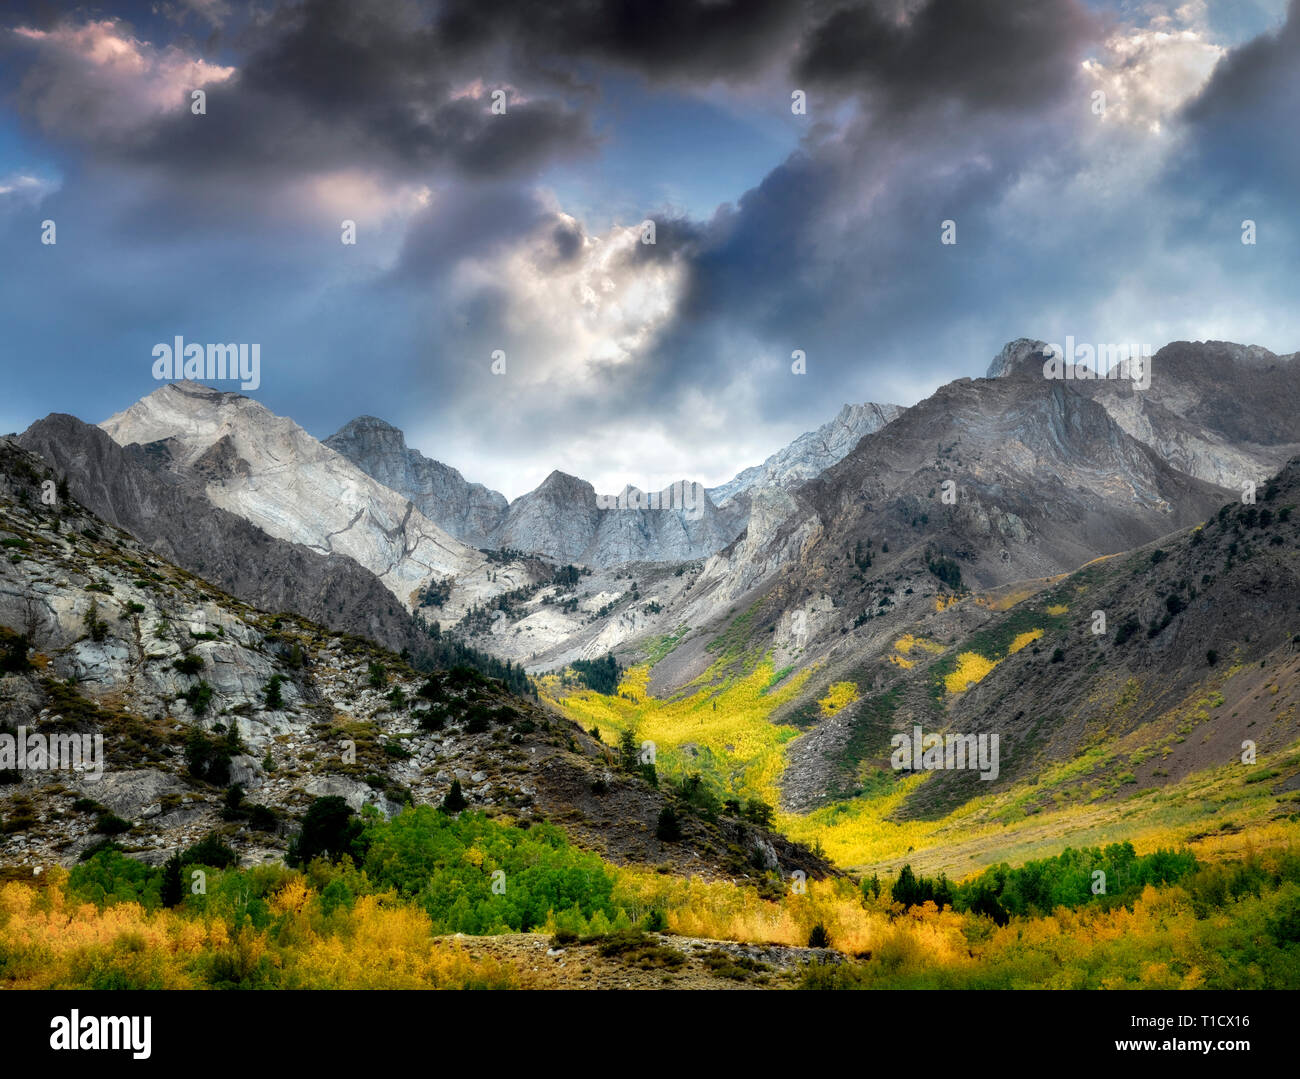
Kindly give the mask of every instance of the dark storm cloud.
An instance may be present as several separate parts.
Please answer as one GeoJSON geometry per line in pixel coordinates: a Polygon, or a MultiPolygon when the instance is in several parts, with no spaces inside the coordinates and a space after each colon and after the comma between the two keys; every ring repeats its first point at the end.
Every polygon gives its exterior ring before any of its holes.
{"type": "MultiPolygon", "coordinates": [[[[1075,0],[981,6],[932,0],[902,24],[871,4],[836,12],[811,33],[795,81],[808,80],[810,116],[836,104],[835,93],[853,95],[861,107],[842,127],[814,124],[802,148],[696,231],[687,250],[689,272],[676,323],[665,332],[651,360],[635,374],[638,394],[655,401],[706,381],[721,393],[730,381],[767,371],[762,405],[776,414],[802,398],[822,395],[828,379],[847,386],[860,381],[864,363],[884,365],[907,354],[909,341],[997,308],[1031,310],[1036,298],[1062,286],[1088,293],[1107,284],[1095,267],[1018,279],[1016,263],[1026,261],[993,224],[1001,201],[1025,170],[1045,166],[1069,171],[1076,123],[1062,109],[1071,91],[1086,102],[1077,62],[1099,26],[1075,0]],[[813,378],[790,377],[790,353],[796,348],[806,351],[813,378]],[[957,221],[958,245],[940,245],[941,222],[957,221]],[[760,357],[733,344],[741,337],[767,345],[760,357]]],[[[921,353],[909,360],[917,375],[951,361],[948,356],[921,353]]]]}
{"type": "Polygon", "coordinates": [[[241,35],[248,47],[231,79],[206,85],[207,115],[192,116],[188,94],[178,87],[174,110],[140,118],[131,128],[94,122],[105,97],[105,72],[68,51],[9,36],[9,51],[25,70],[16,97],[24,114],[40,117],[49,133],[89,143],[99,155],[198,178],[256,174],[265,178],[361,165],[409,177],[441,170],[472,177],[528,176],[550,161],[596,148],[585,110],[565,100],[513,86],[489,47],[477,52],[451,47],[419,8],[392,0],[316,0],[285,8],[241,35]],[[506,113],[493,115],[491,93],[498,88],[506,92],[506,113]]]}
{"type": "MultiPolygon", "coordinates": [[[[516,242],[520,236],[531,234],[551,216],[533,193],[513,185],[481,183],[472,185],[454,185],[439,193],[435,201],[415,216],[407,229],[392,277],[395,281],[427,282],[445,273],[466,257],[490,255],[516,242]]],[[[555,227],[558,233],[568,226],[557,220],[555,227]]],[[[563,251],[564,243],[557,240],[557,249],[563,251]]],[[[581,243],[580,231],[576,243],[581,243]]]]}
{"type": "Polygon", "coordinates": [[[1097,37],[1098,23],[1077,0],[1002,0],[984,5],[963,0],[929,0],[903,20],[882,4],[861,3],[844,6],[815,27],[804,42],[795,70],[797,80],[815,87],[856,89],[879,97],[882,106],[906,111],[923,102],[929,108],[955,101],[968,109],[1035,110],[1062,92],[1075,80],[1081,47],[1097,37]]]}
{"type": "Polygon", "coordinates": [[[639,242],[628,250],[619,265],[657,264],[688,261],[697,254],[707,235],[706,225],[684,216],[671,214],[652,214],[639,224],[642,228],[647,220],[654,223],[654,243],[639,242]]]}
{"type": "Polygon", "coordinates": [[[1172,181],[1179,187],[1197,186],[1220,198],[1247,195],[1260,196],[1287,208],[1287,218],[1300,185],[1300,141],[1295,130],[1300,110],[1300,0],[1291,0],[1285,24],[1275,33],[1262,35],[1233,50],[1217,67],[1202,93],[1184,109],[1189,137],[1188,152],[1178,160],[1172,181]]]}
{"type": "Polygon", "coordinates": [[[686,78],[706,82],[719,78],[748,76],[785,53],[814,12],[828,8],[828,4],[806,0],[593,0],[484,3],[479,0],[452,0],[441,7],[437,25],[448,48],[484,48],[504,40],[517,55],[531,63],[571,63],[576,60],[617,65],[656,80],[686,78]]]}

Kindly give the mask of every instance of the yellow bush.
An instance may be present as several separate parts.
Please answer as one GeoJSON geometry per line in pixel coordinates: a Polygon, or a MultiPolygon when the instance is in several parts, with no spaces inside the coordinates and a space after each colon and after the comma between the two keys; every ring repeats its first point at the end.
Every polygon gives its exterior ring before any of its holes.
{"type": "Polygon", "coordinates": [[[1012,654],[1016,653],[1034,641],[1040,639],[1044,634],[1043,629],[1035,629],[1018,634],[1008,647],[1008,654],[1012,654]]]}
{"type": "Polygon", "coordinates": [[[818,701],[822,716],[831,717],[858,698],[858,690],[856,684],[850,681],[843,681],[830,684],[826,695],[818,701]]]}
{"type": "Polygon", "coordinates": [[[943,645],[909,633],[900,637],[894,644],[894,649],[904,655],[910,654],[913,649],[918,647],[928,652],[937,654],[945,650],[943,645]]]}
{"type": "Polygon", "coordinates": [[[975,652],[963,652],[957,658],[958,667],[945,677],[945,686],[948,692],[953,694],[965,691],[968,683],[978,683],[992,671],[999,661],[990,660],[975,652]]]}

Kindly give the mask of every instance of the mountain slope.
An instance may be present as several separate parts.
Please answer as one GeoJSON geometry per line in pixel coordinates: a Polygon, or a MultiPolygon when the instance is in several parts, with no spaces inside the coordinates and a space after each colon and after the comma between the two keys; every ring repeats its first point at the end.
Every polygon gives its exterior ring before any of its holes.
{"type": "Polygon", "coordinates": [[[160,557],[207,578],[244,601],[268,611],[290,611],[339,630],[362,635],[394,649],[418,649],[425,641],[405,610],[375,576],[352,559],[339,554],[324,554],[271,536],[242,517],[210,504],[200,480],[169,470],[164,445],[119,447],[104,431],[66,415],[55,415],[37,422],[19,437],[18,444],[42,457],[67,481],[72,498],[102,519],[132,534],[160,557]]]}
{"type": "MultiPolygon", "coordinates": [[[[1263,348],[1223,342],[1178,342],[1164,346],[1149,359],[1150,383],[1144,390],[1127,378],[1073,379],[1074,389],[1097,400],[1127,433],[1153,449],[1177,470],[1208,482],[1239,491],[1246,480],[1259,481],[1275,472],[1300,449],[1300,367],[1295,354],[1280,357],[1263,348]]],[[[1043,343],[1024,339],[1010,344],[989,368],[989,377],[1042,378],[1043,343]]]]}
{"type": "Polygon", "coordinates": [[[1294,630],[1300,597],[1300,461],[1292,461],[1262,493],[1258,506],[1229,502],[1203,524],[1049,581],[1026,582],[1003,597],[1029,597],[1007,607],[998,594],[965,599],[896,628],[880,649],[856,656],[865,699],[836,719],[840,735],[796,749],[821,759],[800,761],[804,780],[826,775],[845,744],[856,740],[862,755],[841,764],[856,772],[866,759],[884,768],[889,733],[921,722],[927,731],[999,732],[1003,748],[1001,773],[992,785],[960,772],[937,773],[909,799],[902,813],[945,813],[960,801],[1029,778],[1094,746],[1094,757],[1062,783],[1043,788],[1040,803],[1062,794],[1080,797],[1089,785],[1123,794],[1119,776],[1140,789],[1175,782],[1198,770],[1240,759],[1243,740],[1252,739],[1260,756],[1283,749],[1300,734],[1295,711],[1300,699],[1300,658],[1294,630]],[[896,642],[906,635],[935,644],[900,665],[896,642]],[[950,681],[955,671],[975,671],[975,683],[964,689],[950,681]],[[979,654],[987,663],[957,664],[961,653],[979,654]],[[881,724],[879,703],[887,699],[891,723],[881,724]],[[873,729],[865,735],[854,726],[866,716],[873,729]],[[1013,651],[1011,646],[1026,633],[1033,638],[1013,651]]]}

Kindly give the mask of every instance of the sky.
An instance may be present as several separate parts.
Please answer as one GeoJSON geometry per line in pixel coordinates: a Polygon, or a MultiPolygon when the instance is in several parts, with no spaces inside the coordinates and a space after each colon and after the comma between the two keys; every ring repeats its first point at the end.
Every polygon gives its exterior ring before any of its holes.
{"type": "Polygon", "coordinates": [[[683,477],[717,485],[858,401],[913,404],[953,378],[980,377],[1005,342],[1018,337],[1102,343],[1231,340],[1287,354],[1300,350],[1297,262],[1300,257],[1300,0],[995,0],[584,0],[572,3],[384,0],[166,0],[88,5],[18,2],[0,8],[0,431],[17,431],[53,411],[97,423],[156,389],[153,347],[167,341],[259,344],[261,384],[247,394],[322,439],[363,413],[401,426],[411,446],[514,499],[560,468],[602,490],[657,489],[683,477]]]}

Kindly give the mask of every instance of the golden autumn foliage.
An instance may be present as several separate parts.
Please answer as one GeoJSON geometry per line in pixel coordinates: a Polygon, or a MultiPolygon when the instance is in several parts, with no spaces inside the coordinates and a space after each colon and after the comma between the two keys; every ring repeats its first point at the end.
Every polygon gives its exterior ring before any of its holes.
{"type": "Polygon", "coordinates": [[[858,689],[855,683],[848,681],[840,681],[830,685],[825,696],[818,700],[818,704],[822,715],[826,717],[833,716],[858,698],[858,689]]]}
{"type": "Polygon", "coordinates": [[[714,685],[695,684],[684,694],[671,699],[656,698],[648,692],[649,665],[638,665],[626,671],[615,697],[589,690],[569,691],[554,680],[542,680],[542,696],[585,729],[598,728],[605,743],[615,745],[621,732],[630,731],[655,743],[660,771],[685,770],[678,751],[685,745],[708,746],[721,779],[738,794],[775,802],[784,760],[781,746],[798,732],[792,727],[773,724],[769,718],[775,710],[798,694],[813,671],[812,667],[773,683],[776,673],[770,659],[763,659],[749,673],[730,677],[714,685]]]}
{"type": "MultiPolygon", "coordinates": [[[[617,868],[613,901],[636,924],[654,913],[670,934],[805,947],[816,925],[849,963],[804,968],[805,985],[831,988],[1300,988],[1300,853],[1294,821],[1257,836],[1267,847],[1224,862],[1209,861],[1176,884],[1143,887],[1124,905],[1090,902],[996,923],[984,915],[923,902],[905,909],[891,898],[891,877],[874,889],[844,878],[785,885],[776,899],[751,885],[663,875],[646,868],[617,868]]],[[[69,894],[67,871],[54,867],[42,886],[17,881],[0,886],[0,986],[12,988],[504,988],[527,984],[527,969],[471,953],[472,941],[435,936],[423,907],[392,892],[367,892],[342,902],[339,886],[358,887],[365,878],[356,870],[315,863],[307,870],[230,871],[236,889],[219,892],[236,904],[147,910],[137,902],[85,903],[69,894]],[[252,919],[251,892],[265,891],[263,912],[252,919]]],[[[592,934],[616,927],[592,921],[592,934]]]]}
{"type": "Polygon", "coordinates": [[[1036,628],[1016,635],[1008,647],[1008,654],[1012,654],[1016,653],[1036,640],[1040,639],[1044,635],[1044,631],[1040,628],[1036,628]]]}
{"type": "Polygon", "coordinates": [[[903,655],[908,655],[916,648],[935,654],[943,652],[945,647],[939,643],[908,633],[901,636],[894,644],[894,650],[903,655]]]}
{"type": "Polygon", "coordinates": [[[988,659],[976,652],[968,651],[960,654],[957,658],[957,668],[945,676],[944,682],[947,692],[954,694],[964,692],[969,683],[978,683],[992,671],[999,661],[988,659]]]}
{"type": "Polygon", "coordinates": [[[351,908],[339,907],[328,914],[304,879],[295,876],[269,899],[274,921],[260,930],[229,917],[166,909],[146,911],[138,903],[117,903],[100,908],[67,895],[65,871],[55,868],[43,888],[13,881],[0,888],[0,985],[14,989],[103,988],[185,989],[234,986],[297,988],[507,988],[517,984],[512,972],[491,959],[472,959],[462,947],[433,936],[428,916],[416,905],[399,902],[392,894],[360,896],[351,908]]]}

